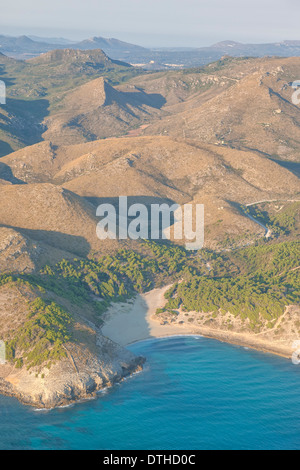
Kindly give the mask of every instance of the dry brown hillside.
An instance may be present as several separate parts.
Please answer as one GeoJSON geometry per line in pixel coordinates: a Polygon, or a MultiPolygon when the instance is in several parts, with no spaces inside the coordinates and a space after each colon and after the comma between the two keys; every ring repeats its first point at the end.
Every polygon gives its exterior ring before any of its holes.
{"type": "Polygon", "coordinates": [[[0,187],[1,196],[0,219],[0,224],[7,227],[16,229],[30,239],[44,242],[54,248],[82,256],[87,256],[92,248],[102,250],[101,242],[96,238],[96,227],[97,221],[94,208],[89,202],[65,189],[51,184],[33,184],[31,185],[6,185],[0,187]]]}
{"type": "MultiPolygon", "coordinates": [[[[105,244],[99,245],[95,236],[95,206],[103,202],[115,202],[119,196],[130,196],[130,202],[139,201],[148,204],[167,200],[182,204],[192,201],[205,204],[206,210],[207,246],[213,246],[224,238],[225,234],[244,239],[264,235],[264,229],[241,214],[240,205],[265,200],[294,200],[299,192],[299,180],[295,175],[278,164],[255,152],[238,150],[220,146],[176,139],[169,137],[147,136],[135,138],[109,139],[67,147],[54,148],[50,143],[45,142],[3,158],[4,172],[12,178],[30,184],[3,186],[3,200],[20,203],[22,196],[29,202],[24,212],[16,211],[10,202],[0,210],[0,222],[6,225],[36,230],[47,231],[46,238],[53,232],[68,234],[75,243],[77,236],[79,242],[98,250],[105,250],[105,244]],[[34,184],[40,177],[41,168],[45,184],[34,184]],[[27,214],[23,221],[22,215],[27,214]]],[[[67,238],[58,248],[72,251],[67,238]]]]}
{"type": "Polygon", "coordinates": [[[131,129],[137,127],[161,114],[160,110],[165,101],[162,96],[155,94],[147,94],[133,86],[129,87],[121,87],[117,89],[108,84],[103,78],[98,78],[85,84],[66,94],[53,113],[45,119],[44,124],[47,129],[43,136],[44,140],[51,140],[52,143],[60,145],[72,144],[125,134],[131,129]]]}
{"type": "Polygon", "coordinates": [[[247,67],[230,87],[224,86],[222,93],[220,85],[218,95],[212,94],[203,103],[197,94],[182,105],[176,107],[176,114],[167,117],[147,128],[143,133],[150,134],[170,135],[176,137],[189,138],[239,148],[253,149],[282,159],[299,161],[300,137],[299,129],[300,117],[300,109],[292,103],[293,88],[291,86],[292,82],[300,75],[300,59],[295,57],[290,59],[275,59],[258,61],[254,70],[247,71],[247,67]]]}
{"type": "MultiPolygon", "coordinates": [[[[295,175],[267,157],[297,160],[299,139],[299,108],[291,103],[291,83],[300,73],[300,59],[225,59],[200,69],[144,74],[114,88],[102,77],[60,93],[46,122],[48,128],[44,134],[46,140],[3,157],[0,162],[0,173],[2,201],[0,212],[0,224],[21,231],[23,236],[65,251],[87,254],[91,249],[105,250],[106,244],[99,244],[95,234],[95,206],[101,202],[115,201],[118,196],[125,195],[148,204],[152,202],[173,201],[181,204],[192,201],[206,203],[206,244],[214,247],[227,233],[235,237],[262,236],[265,230],[240,211],[240,205],[265,200],[293,200],[299,196],[299,180],[295,175]],[[121,134],[146,122],[150,124],[144,131],[148,136],[98,139],[105,136],[121,134]]],[[[53,66],[57,70],[80,65],[83,55],[74,51],[55,51],[30,61],[33,67],[53,66]]],[[[110,61],[100,51],[90,54],[84,53],[85,66],[88,57],[94,63],[110,61]]]]}
{"type": "Polygon", "coordinates": [[[244,58],[237,58],[225,57],[219,61],[196,69],[187,69],[175,71],[162,71],[133,78],[128,82],[144,90],[148,94],[155,93],[159,93],[165,98],[166,102],[164,109],[171,114],[181,112],[201,105],[210,99],[222,93],[244,77],[255,72],[263,69],[267,70],[274,61],[270,59],[244,58]]]}
{"type": "Polygon", "coordinates": [[[123,191],[124,195],[148,193],[159,193],[165,197],[172,197],[172,192],[182,195],[183,199],[189,199],[200,191],[203,195],[215,194],[250,203],[252,199],[269,196],[287,196],[297,193],[299,189],[297,177],[271,160],[265,158],[257,152],[238,150],[216,145],[205,144],[192,140],[175,139],[170,137],[154,136],[144,136],[135,138],[109,139],[70,146],[55,147],[48,142],[44,142],[14,153],[1,159],[0,176],[3,180],[32,183],[40,179],[69,187],[80,195],[117,196],[123,191]]]}

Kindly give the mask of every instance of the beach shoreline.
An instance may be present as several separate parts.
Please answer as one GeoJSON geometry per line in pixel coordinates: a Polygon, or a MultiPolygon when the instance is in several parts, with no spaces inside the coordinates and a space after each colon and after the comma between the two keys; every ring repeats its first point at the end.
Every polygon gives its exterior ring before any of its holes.
{"type": "Polygon", "coordinates": [[[256,350],[265,353],[273,354],[287,359],[291,359],[293,351],[292,344],[294,342],[287,338],[276,340],[271,340],[262,336],[263,335],[249,332],[240,332],[204,326],[188,320],[196,313],[191,311],[190,314],[180,314],[178,318],[171,323],[163,322],[156,314],[156,310],[163,307],[166,302],[164,295],[170,286],[161,287],[144,294],[140,294],[133,300],[123,303],[113,303],[106,313],[104,319],[104,324],[102,328],[102,334],[122,346],[127,347],[134,343],[152,339],[164,338],[180,336],[200,336],[212,339],[242,347],[256,350]],[[184,315],[189,315],[186,321],[184,315]]]}
{"type": "MultiPolygon", "coordinates": [[[[223,324],[220,319],[212,319],[210,314],[203,315],[196,312],[184,312],[180,308],[176,315],[162,313],[156,314],[157,309],[162,309],[167,301],[164,295],[171,285],[160,287],[143,294],[138,294],[135,298],[123,303],[113,303],[105,313],[103,319],[103,325],[99,337],[107,354],[110,345],[111,350],[107,374],[111,375],[110,379],[104,379],[91,388],[80,391],[75,382],[78,378],[78,371],[74,376],[74,371],[68,369],[71,382],[74,381],[74,393],[69,396],[60,396],[58,401],[53,399],[46,402],[36,396],[36,387],[40,385],[42,391],[48,396],[51,391],[57,396],[57,379],[59,387],[65,388],[65,374],[61,368],[62,366],[72,369],[71,364],[67,360],[55,366],[56,371],[51,373],[56,377],[48,382],[48,388],[44,386],[44,379],[25,378],[26,379],[22,386],[13,387],[12,377],[0,377],[0,394],[15,397],[23,404],[30,405],[35,408],[50,409],[67,406],[96,397],[101,391],[111,387],[129,377],[142,370],[143,364],[147,358],[134,356],[127,348],[135,343],[150,340],[176,337],[191,336],[204,337],[240,347],[278,356],[291,360],[293,352],[293,342],[296,338],[286,333],[279,336],[272,332],[264,332],[257,333],[246,331],[237,331],[241,324],[239,317],[233,325],[236,331],[219,327],[223,324]],[[115,372],[111,369],[114,364],[115,372]]],[[[82,379],[88,383],[92,375],[98,374],[98,364],[87,373],[84,365],[82,372],[82,379]]],[[[284,315],[278,319],[279,327],[289,313],[288,308],[284,315]]],[[[300,314],[299,309],[291,312],[296,314],[297,318],[300,314]]],[[[17,372],[16,379],[20,376],[21,372],[17,372]]],[[[78,367],[81,361],[77,361],[78,367]]],[[[289,330],[293,330],[292,325],[289,330]]],[[[107,377],[106,373],[102,376],[107,377]]]]}

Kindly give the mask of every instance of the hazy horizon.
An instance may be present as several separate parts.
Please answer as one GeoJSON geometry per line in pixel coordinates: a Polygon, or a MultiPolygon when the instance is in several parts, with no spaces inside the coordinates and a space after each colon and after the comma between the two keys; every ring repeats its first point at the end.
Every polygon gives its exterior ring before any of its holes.
{"type": "Polygon", "coordinates": [[[60,40],[70,41],[70,44],[93,38],[94,37],[100,37],[106,39],[115,39],[147,48],[199,48],[212,46],[220,42],[231,41],[243,44],[257,44],[280,43],[286,41],[300,41],[300,36],[292,38],[281,38],[276,40],[246,41],[230,38],[232,37],[224,37],[214,41],[207,41],[199,44],[183,43],[173,42],[175,43],[170,43],[171,39],[169,36],[167,39],[167,44],[163,42],[161,43],[144,42],[141,36],[141,40],[131,40],[125,37],[124,35],[116,33],[108,34],[97,33],[84,35],[79,35],[78,37],[71,35],[63,34],[63,31],[57,32],[57,34],[47,34],[38,33],[35,31],[30,31],[12,32],[4,33],[0,25],[0,34],[9,37],[19,37],[26,36],[37,41],[41,39],[55,40],[62,39],[60,40]]]}
{"type": "Polygon", "coordinates": [[[73,40],[79,40],[94,36],[111,37],[148,47],[195,47],[208,46],[220,41],[229,40],[246,43],[261,43],[300,39],[298,21],[300,6],[298,0],[245,0],[242,5],[239,0],[212,0],[208,3],[201,0],[164,0],[152,0],[151,4],[141,0],[112,0],[108,2],[89,0],[83,3],[78,0],[65,0],[64,4],[57,0],[50,2],[31,0],[26,2],[19,0],[11,0],[1,13],[0,28],[1,34],[14,36],[31,35],[46,37],[62,37],[73,40]]]}

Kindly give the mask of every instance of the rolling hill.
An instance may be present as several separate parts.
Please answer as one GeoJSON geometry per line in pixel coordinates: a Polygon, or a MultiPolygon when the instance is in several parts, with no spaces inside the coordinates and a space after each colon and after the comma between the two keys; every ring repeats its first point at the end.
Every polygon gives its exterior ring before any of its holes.
{"type": "Polygon", "coordinates": [[[126,88],[126,86],[115,88],[101,77],[85,84],[67,93],[59,104],[58,110],[54,110],[49,118],[44,119],[43,124],[47,130],[43,135],[43,139],[49,140],[55,145],[72,144],[125,134],[131,130],[144,124],[159,115],[165,100],[158,94],[148,94],[133,86],[126,88]]]}
{"type": "MultiPolygon", "coordinates": [[[[299,333],[299,171],[299,107],[292,103],[292,82],[300,76],[300,58],[224,58],[206,66],[189,70],[146,72],[109,58],[102,50],[76,50],[69,47],[52,51],[26,61],[20,61],[0,55],[0,74],[7,84],[7,105],[0,108],[0,334],[6,343],[8,363],[0,366],[0,391],[40,407],[58,406],[93,395],[101,388],[112,385],[141,368],[144,360],[133,356],[104,336],[101,331],[108,307],[114,302],[123,302],[155,288],[173,284],[155,317],[161,325],[177,323],[180,328],[189,321],[189,331],[197,327],[212,336],[227,340],[246,334],[251,345],[268,344],[268,351],[289,355],[292,335],[299,333]],[[99,240],[95,231],[100,218],[96,216],[97,205],[110,203],[117,209],[119,196],[127,196],[129,204],[142,203],[148,207],[153,203],[204,204],[205,249],[191,252],[183,249],[184,240],[159,243],[137,240],[99,240]]],[[[225,46],[239,49],[239,45],[225,43],[214,47],[217,55],[225,46]]]]}
{"type": "MultiPolygon", "coordinates": [[[[97,221],[94,208],[89,202],[65,189],[49,184],[32,184],[30,185],[5,185],[0,188],[2,202],[0,212],[0,222],[2,226],[16,230],[31,240],[42,242],[56,249],[86,257],[93,248],[101,249],[100,242],[96,236],[96,227],[97,221]]],[[[52,249],[48,254],[48,260],[51,259],[52,249]]]]}
{"type": "Polygon", "coordinates": [[[118,83],[139,73],[135,69],[127,64],[111,60],[101,50],[85,51],[66,50],[52,51],[34,59],[26,61],[22,61],[9,58],[0,54],[0,79],[5,80],[7,92],[7,105],[0,107],[0,157],[22,147],[41,141],[43,132],[46,130],[43,123],[44,119],[59,106],[64,94],[89,81],[99,77],[118,83]]]}
{"type": "Polygon", "coordinates": [[[194,97],[189,105],[192,109],[179,112],[179,106],[175,115],[163,119],[147,128],[144,132],[148,134],[179,136],[226,146],[257,151],[278,159],[299,161],[300,138],[299,129],[299,123],[300,115],[299,108],[292,103],[293,88],[290,86],[300,72],[300,59],[276,59],[260,62],[260,67],[238,79],[230,88],[226,88],[217,96],[210,96],[200,107],[194,97]]]}
{"type": "MultiPolygon", "coordinates": [[[[207,232],[206,247],[214,247],[221,243],[226,234],[231,234],[233,243],[244,244],[264,234],[264,230],[243,214],[240,206],[264,200],[292,200],[299,192],[299,178],[278,164],[257,153],[167,137],[149,136],[147,137],[109,139],[68,146],[54,147],[48,142],[37,144],[3,158],[0,179],[8,181],[14,179],[24,185],[4,185],[2,191],[4,195],[10,194],[9,199],[15,200],[15,188],[19,188],[16,194],[36,194],[41,197],[40,203],[36,206],[37,216],[36,231],[39,224],[42,228],[46,221],[43,220],[43,206],[49,198],[57,200],[56,209],[63,219],[67,207],[64,201],[68,194],[90,201],[94,206],[84,206],[92,218],[85,224],[87,232],[85,236],[83,224],[75,219],[69,223],[73,231],[65,225],[58,231],[72,235],[79,234],[86,239],[93,249],[105,250],[105,246],[99,246],[96,239],[95,230],[96,221],[94,216],[97,205],[103,202],[116,202],[119,195],[128,196],[131,202],[153,203],[171,201],[181,204],[188,203],[205,203],[207,232]],[[44,181],[38,186],[35,181],[44,181]]],[[[25,221],[16,224],[17,217],[7,219],[0,216],[0,220],[4,225],[27,228],[32,225],[28,216],[34,210],[29,208],[25,221]]],[[[48,218],[48,232],[57,231],[57,220],[48,218]]],[[[67,250],[67,245],[57,245],[61,248],[67,250]]],[[[8,209],[8,216],[15,211],[8,209]]]]}

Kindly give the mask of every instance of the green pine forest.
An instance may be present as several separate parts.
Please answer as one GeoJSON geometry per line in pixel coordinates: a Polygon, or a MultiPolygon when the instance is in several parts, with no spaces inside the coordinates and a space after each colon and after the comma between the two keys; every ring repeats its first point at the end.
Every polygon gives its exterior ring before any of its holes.
{"type": "MultiPolygon", "coordinates": [[[[67,309],[62,305],[66,300],[70,306],[88,306],[93,312],[93,321],[100,326],[103,314],[111,303],[125,301],[141,293],[172,283],[172,288],[165,294],[166,306],[162,311],[173,312],[180,307],[185,311],[192,311],[215,315],[229,313],[244,320],[249,319],[250,327],[258,331],[263,318],[270,325],[284,313],[286,306],[300,303],[299,265],[300,253],[300,244],[294,232],[294,226],[290,211],[296,207],[288,208],[289,214],[274,218],[268,217],[268,225],[279,228],[272,240],[261,239],[256,245],[230,251],[216,252],[205,249],[195,252],[188,252],[183,248],[169,243],[160,243],[145,241],[138,242],[136,251],[122,249],[113,255],[85,259],[63,260],[54,266],[47,265],[37,274],[4,274],[0,276],[0,284],[13,284],[31,289],[36,295],[36,299],[28,304],[28,316],[26,322],[6,340],[9,361],[14,361],[17,367],[25,365],[29,368],[46,364],[50,367],[53,362],[66,355],[64,345],[73,339],[73,321],[72,308],[67,309]]],[[[251,208],[253,215],[266,221],[266,215],[262,214],[255,208],[251,208]]]]}

